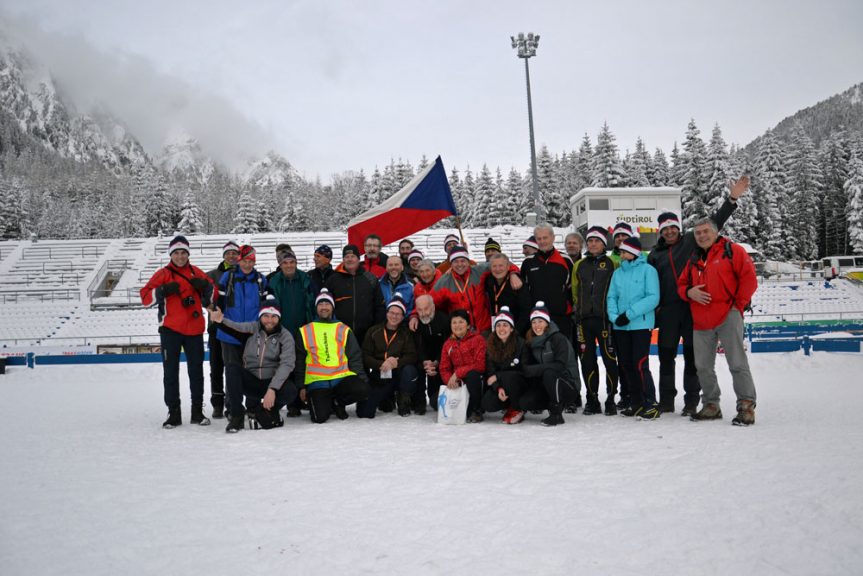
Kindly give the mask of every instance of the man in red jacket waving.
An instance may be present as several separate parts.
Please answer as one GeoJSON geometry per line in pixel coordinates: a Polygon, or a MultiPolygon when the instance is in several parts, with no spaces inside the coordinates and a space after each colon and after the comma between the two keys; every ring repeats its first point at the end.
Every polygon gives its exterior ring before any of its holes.
{"type": "Polygon", "coordinates": [[[744,249],[718,234],[717,226],[711,218],[704,218],[695,222],[694,235],[698,249],[678,280],[678,292],[681,298],[690,304],[694,329],[693,338],[695,362],[702,388],[702,409],[692,417],[693,421],[721,419],[720,390],[715,371],[717,342],[721,342],[730,371],[737,400],[737,415],[731,423],[745,426],[753,424],[756,392],[744,346],[743,331],[743,312],[758,287],[754,265],[744,249]]]}
{"type": "Polygon", "coordinates": [[[215,294],[212,281],[203,271],[189,263],[189,244],[185,237],[177,236],[170,242],[168,252],[171,263],[156,271],[140,292],[142,303],[146,306],[158,304],[159,331],[163,365],[164,400],[169,409],[168,419],[163,423],[163,428],[173,428],[182,424],[180,404],[179,381],[179,366],[181,349],[185,352],[191,391],[191,424],[209,425],[210,421],[203,413],[203,398],[204,390],[203,367],[204,349],[203,336],[206,326],[202,308],[210,305],[215,294]]]}

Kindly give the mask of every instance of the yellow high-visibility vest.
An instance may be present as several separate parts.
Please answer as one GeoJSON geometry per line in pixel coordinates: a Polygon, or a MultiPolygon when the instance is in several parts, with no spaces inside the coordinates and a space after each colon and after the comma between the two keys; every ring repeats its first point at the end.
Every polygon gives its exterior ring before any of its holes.
{"type": "Polygon", "coordinates": [[[338,322],[331,323],[313,322],[301,327],[301,334],[304,347],[306,351],[306,367],[304,383],[309,384],[316,381],[336,379],[356,374],[348,368],[348,362],[345,350],[349,329],[345,324],[338,322]]]}

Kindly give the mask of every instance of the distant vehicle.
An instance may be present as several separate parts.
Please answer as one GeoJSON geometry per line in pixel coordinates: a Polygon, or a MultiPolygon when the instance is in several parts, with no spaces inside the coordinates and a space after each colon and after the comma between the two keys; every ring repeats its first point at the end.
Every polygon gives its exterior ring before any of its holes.
{"type": "Polygon", "coordinates": [[[863,255],[842,255],[840,256],[829,256],[822,259],[824,278],[829,280],[846,275],[859,280],[863,280],[863,255]]]}

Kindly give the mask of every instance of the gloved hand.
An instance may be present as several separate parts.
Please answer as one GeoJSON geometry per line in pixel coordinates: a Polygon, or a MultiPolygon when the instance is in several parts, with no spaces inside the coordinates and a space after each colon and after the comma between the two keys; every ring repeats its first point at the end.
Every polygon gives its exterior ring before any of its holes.
{"type": "Polygon", "coordinates": [[[614,323],[617,326],[621,327],[626,325],[630,323],[630,321],[627,316],[626,313],[623,313],[618,316],[614,323]]]}
{"type": "Polygon", "coordinates": [[[178,282],[170,282],[162,285],[163,292],[165,295],[178,294],[180,293],[180,286],[178,282]]]}
{"type": "Polygon", "coordinates": [[[209,283],[206,279],[202,278],[195,277],[190,280],[190,282],[193,287],[199,294],[203,292],[209,283]]]}

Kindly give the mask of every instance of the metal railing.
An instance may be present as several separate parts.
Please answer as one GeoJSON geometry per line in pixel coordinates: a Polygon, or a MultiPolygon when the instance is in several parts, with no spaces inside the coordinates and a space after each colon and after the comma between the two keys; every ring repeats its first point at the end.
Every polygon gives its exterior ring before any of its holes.
{"type": "Polygon", "coordinates": [[[0,303],[16,303],[20,301],[35,300],[42,302],[49,302],[67,300],[80,300],[80,290],[76,288],[40,289],[37,290],[33,289],[24,289],[16,291],[0,292],[0,303]]]}
{"type": "Polygon", "coordinates": [[[22,255],[22,260],[26,260],[42,258],[47,255],[48,259],[56,259],[74,257],[85,257],[89,256],[98,257],[102,255],[108,246],[94,245],[85,245],[77,246],[64,244],[55,247],[47,246],[32,246],[25,249],[22,255]]]}
{"type": "Polygon", "coordinates": [[[767,314],[745,314],[745,323],[756,322],[785,322],[815,320],[863,320],[863,310],[856,310],[852,311],[820,312],[785,313],[767,314]]]}

